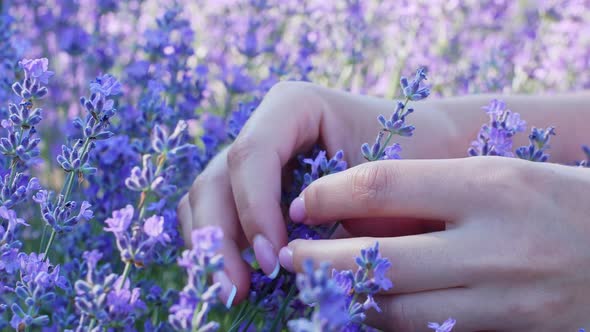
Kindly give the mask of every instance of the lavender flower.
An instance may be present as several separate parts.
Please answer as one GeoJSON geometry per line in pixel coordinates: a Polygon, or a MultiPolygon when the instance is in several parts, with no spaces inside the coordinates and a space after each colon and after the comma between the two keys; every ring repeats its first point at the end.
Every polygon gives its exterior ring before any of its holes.
{"type": "Polygon", "coordinates": [[[339,331],[351,321],[346,302],[347,296],[334,280],[329,277],[329,264],[322,264],[318,270],[314,269],[312,260],[307,260],[304,264],[304,273],[297,276],[297,286],[300,292],[298,297],[303,303],[316,308],[310,321],[304,318],[291,321],[288,324],[290,331],[310,331],[309,327],[315,327],[312,331],[339,331]]]}
{"type": "Polygon", "coordinates": [[[393,286],[386,274],[392,263],[380,256],[378,242],[373,247],[361,250],[361,256],[356,258],[356,262],[359,267],[355,274],[351,271],[339,271],[333,270],[331,278],[328,274],[329,265],[323,263],[318,270],[314,270],[312,260],[304,262],[304,273],[297,275],[297,286],[300,292],[298,297],[304,304],[311,305],[314,309],[310,318],[303,318],[290,321],[288,325],[291,331],[358,331],[364,329],[363,321],[367,310],[373,309],[382,312],[372,297],[378,292],[388,290],[393,286]],[[358,301],[364,298],[363,302],[358,301]]]}
{"type": "Polygon", "coordinates": [[[581,167],[590,167],[590,146],[583,145],[582,149],[587,159],[577,162],[577,165],[581,167]]]}
{"type": "Polygon", "coordinates": [[[212,305],[217,302],[217,296],[220,289],[220,284],[208,285],[207,278],[212,276],[212,274],[223,269],[223,258],[217,253],[221,246],[223,235],[221,229],[214,227],[204,227],[206,228],[192,230],[192,241],[193,249],[184,251],[181,258],[179,260],[178,264],[185,269],[188,275],[188,281],[186,285],[179,295],[179,301],[170,308],[169,322],[176,331],[215,331],[219,328],[219,324],[215,322],[207,322],[208,313],[212,305]]]}
{"type": "Polygon", "coordinates": [[[49,62],[47,58],[42,58],[40,59],[24,59],[19,62],[19,65],[21,65],[25,72],[25,80],[31,80],[35,83],[48,84],[48,79],[54,75],[54,72],[48,70],[48,64],[49,62]]]}
{"type": "Polygon", "coordinates": [[[11,308],[13,315],[10,323],[13,328],[20,330],[34,326],[43,326],[49,324],[49,316],[39,314],[42,305],[51,305],[56,296],[55,292],[58,288],[65,289],[69,287],[66,279],[60,275],[60,271],[59,266],[52,266],[44,260],[43,255],[19,253],[18,260],[20,265],[21,277],[13,291],[20,300],[11,304],[11,308]]]}
{"type": "Polygon", "coordinates": [[[259,103],[256,99],[252,101],[247,103],[239,103],[236,111],[232,113],[229,119],[227,128],[229,138],[235,139],[259,103]]]}
{"type": "Polygon", "coordinates": [[[81,331],[85,328],[96,326],[98,328],[126,328],[134,324],[136,318],[142,315],[147,309],[144,302],[140,299],[140,288],[135,288],[131,289],[129,280],[108,272],[108,267],[98,268],[98,263],[103,255],[96,251],[84,252],[84,257],[87,267],[86,279],[76,281],[75,286],[76,295],[75,298],[75,304],[80,313],[77,331],[81,331]]]}
{"type": "Polygon", "coordinates": [[[378,120],[383,129],[379,132],[373,145],[365,143],[361,146],[361,152],[366,160],[371,161],[393,159],[400,159],[399,152],[401,152],[401,146],[397,143],[389,145],[394,135],[398,135],[404,137],[408,137],[412,136],[415,129],[413,125],[406,124],[406,117],[410,114],[414,112],[414,108],[408,108],[407,105],[410,100],[415,101],[425,99],[430,93],[430,88],[421,86],[422,81],[426,79],[426,72],[424,68],[419,68],[416,73],[414,78],[410,83],[404,76],[400,80],[403,94],[406,96],[405,102],[397,102],[395,110],[388,120],[384,115],[378,115],[378,120]]]}
{"type": "MultiPolygon", "coordinates": [[[[21,248],[22,244],[17,237],[19,233],[19,225],[26,226],[30,226],[22,219],[17,217],[15,211],[7,209],[5,206],[0,206],[0,216],[3,220],[0,224],[0,273],[7,277],[13,275],[18,270],[19,264],[17,257],[21,248]]],[[[7,282],[7,278],[0,278],[0,282],[1,284],[3,279],[7,282]]],[[[3,293],[0,290],[0,295],[3,293]]]]}
{"type": "Polygon", "coordinates": [[[155,251],[158,245],[163,245],[170,241],[170,236],[164,228],[164,219],[160,216],[153,216],[144,220],[134,223],[134,207],[128,204],[125,208],[113,212],[113,216],[105,221],[108,226],[103,229],[107,232],[112,232],[115,237],[116,243],[121,255],[121,260],[125,263],[131,263],[138,267],[143,267],[148,263],[154,260],[155,251]]]}
{"type": "Polygon", "coordinates": [[[64,195],[58,195],[58,198],[53,203],[53,198],[54,194],[45,190],[41,190],[33,198],[40,206],[43,219],[47,224],[53,228],[57,233],[70,232],[76,224],[83,220],[88,221],[93,217],[93,212],[89,209],[90,205],[87,201],[83,201],[79,209],[76,214],[77,206],[77,201],[65,201],[64,195]]]}
{"type": "Polygon", "coordinates": [[[549,158],[549,154],[545,153],[546,150],[549,149],[549,144],[550,137],[555,135],[555,131],[553,127],[549,127],[545,129],[535,128],[532,129],[532,133],[529,135],[529,139],[530,143],[529,146],[520,147],[515,151],[518,158],[538,162],[546,162],[549,158]]]}
{"type": "Polygon", "coordinates": [[[435,332],[451,332],[456,323],[456,320],[452,318],[448,318],[446,321],[441,324],[434,322],[432,322],[428,323],[428,327],[431,329],[435,330],[435,332]]]}
{"type": "Polygon", "coordinates": [[[22,82],[15,82],[12,87],[14,93],[22,99],[19,104],[9,103],[8,112],[8,120],[2,120],[2,126],[7,130],[7,137],[0,138],[0,153],[10,160],[10,173],[0,178],[0,194],[1,204],[9,208],[23,202],[33,194],[40,187],[37,179],[33,177],[29,178],[24,171],[40,153],[38,146],[41,138],[35,137],[36,131],[35,126],[42,120],[40,108],[34,108],[34,100],[43,98],[47,93],[47,89],[44,85],[52,74],[48,69],[48,60],[44,58],[32,60],[25,59],[20,62],[25,72],[25,78],[22,82]]]}
{"type": "Polygon", "coordinates": [[[423,81],[427,79],[426,74],[426,68],[419,68],[417,71],[413,80],[409,82],[407,78],[403,77],[401,78],[400,82],[403,93],[406,98],[413,101],[416,101],[424,99],[430,94],[430,89],[421,85],[423,81]]]}
{"type": "Polygon", "coordinates": [[[526,122],[520,119],[520,114],[514,113],[508,109],[503,101],[494,99],[489,105],[483,108],[490,117],[490,123],[482,126],[478,135],[477,140],[472,142],[472,147],[468,150],[469,156],[495,155],[509,157],[513,157],[512,146],[512,137],[519,132],[523,132],[526,128],[526,122]]]}
{"type": "Polygon", "coordinates": [[[314,158],[306,158],[302,159],[302,163],[308,165],[310,171],[303,174],[303,183],[301,187],[301,191],[314,181],[323,176],[324,176],[342,171],[347,168],[347,164],[344,158],[344,152],[341,150],[337,151],[333,157],[329,159],[326,156],[327,152],[323,150],[319,150],[314,158]]]}

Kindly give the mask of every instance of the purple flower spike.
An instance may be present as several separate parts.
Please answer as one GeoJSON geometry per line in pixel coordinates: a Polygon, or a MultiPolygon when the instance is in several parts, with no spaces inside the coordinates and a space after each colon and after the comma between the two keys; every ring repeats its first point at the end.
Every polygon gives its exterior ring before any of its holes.
{"type": "Polygon", "coordinates": [[[104,74],[106,75],[99,76],[92,82],[90,84],[90,89],[91,93],[100,93],[105,97],[118,95],[122,93],[122,87],[120,83],[114,76],[108,74],[104,74]]]}
{"type": "Polygon", "coordinates": [[[38,81],[43,84],[47,84],[49,78],[53,76],[54,72],[48,70],[48,66],[49,62],[47,58],[41,58],[39,59],[24,59],[19,61],[19,65],[21,65],[25,72],[27,78],[38,81]]]}
{"type": "Polygon", "coordinates": [[[133,219],[134,213],[134,209],[132,205],[128,205],[124,208],[113,212],[112,218],[108,218],[105,222],[108,226],[103,229],[106,231],[115,233],[115,235],[126,232],[130,225],[133,219]]]}

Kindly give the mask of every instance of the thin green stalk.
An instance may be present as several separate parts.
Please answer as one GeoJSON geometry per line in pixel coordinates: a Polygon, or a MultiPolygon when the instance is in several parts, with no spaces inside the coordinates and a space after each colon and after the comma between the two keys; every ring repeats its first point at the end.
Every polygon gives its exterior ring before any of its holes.
{"type": "Polygon", "coordinates": [[[247,331],[248,328],[252,323],[256,316],[256,314],[259,312],[256,310],[255,309],[246,323],[245,327],[247,331]]]}
{"type": "Polygon", "coordinates": [[[14,157],[11,163],[10,169],[11,169],[9,180],[7,187],[10,188],[11,188],[14,180],[15,179],[17,170],[16,171],[17,165],[16,157],[14,157]]]}
{"type": "MultiPolygon", "coordinates": [[[[72,191],[74,186],[74,182],[77,172],[69,172],[64,186],[62,190],[63,197],[62,204],[66,204],[72,191]]],[[[46,259],[51,246],[55,237],[56,233],[55,229],[52,229],[51,235],[47,245],[45,251],[44,250],[45,255],[44,259],[46,259]]],[[[90,139],[86,138],[82,148],[82,153],[80,154],[81,158],[87,153],[90,143],[90,139]]]]}
{"type": "Polygon", "coordinates": [[[247,317],[249,322],[251,318],[251,317],[256,315],[256,306],[250,306],[243,316],[234,322],[228,332],[237,332],[242,322],[243,322],[247,317]]]}
{"type": "Polygon", "coordinates": [[[272,332],[276,329],[278,324],[281,320],[282,319],[288,305],[291,301],[295,295],[296,285],[294,284],[292,285],[291,285],[290,289],[286,297],[281,306],[277,315],[273,321],[272,326],[271,324],[270,331],[272,332]]]}
{"type": "MultiPolygon", "coordinates": [[[[259,303],[261,299],[259,299],[251,306],[250,307],[251,302],[247,302],[246,306],[246,309],[240,312],[244,312],[243,316],[238,316],[238,317],[232,324],[232,325],[228,331],[228,332],[232,332],[237,331],[237,330],[240,326],[241,323],[250,315],[252,311],[256,312],[256,307],[259,303]]],[[[262,290],[261,294],[266,294],[270,288],[270,284],[266,284],[264,289],[262,290]]]]}
{"type": "Polygon", "coordinates": [[[44,256],[43,260],[47,259],[47,256],[50,248],[55,238],[56,234],[56,233],[55,229],[52,229],[52,231],[46,247],[44,251],[44,256]]]}
{"type": "Polygon", "coordinates": [[[129,262],[127,262],[123,271],[121,283],[120,282],[117,286],[117,290],[121,290],[125,281],[129,274],[131,267],[131,263],[129,262]]]}
{"type": "MultiPolygon", "coordinates": [[[[193,331],[195,326],[196,326],[198,314],[202,309],[202,302],[199,302],[199,303],[196,309],[193,313],[193,316],[191,322],[191,326],[193,329],[193,331]]],[[[205,276],[205,278],[201,277],[201,284],[204,285],[207,281],[205,276]]]]}
{"type": "Polygon", "coordinates": [[[155,306],[157,307],[153,310],[152,317],[152,322],[153,326],[157,326],[159,319],[159,314],[158,312],[159,306],[155,306]]]}
{"type": "Polygon", "coordinates": [[[43,230],[42,235],[40,240],[38,252],[41,252],[42,249],[45,241],[47,230],[48,225],[46,223],[43,228],[43,230]]]}
{"type": "MultiPolygon", "coordinates": [[[[249,302],[246,301],[245,304],[243,304],[241,308],[237,315],[236,314],[237,319],[240,319],[245,312],[249,305],[249,302]]],[[[232,328],[234,326],[235,322],[235,320],[232,324],[232,328]]]]}

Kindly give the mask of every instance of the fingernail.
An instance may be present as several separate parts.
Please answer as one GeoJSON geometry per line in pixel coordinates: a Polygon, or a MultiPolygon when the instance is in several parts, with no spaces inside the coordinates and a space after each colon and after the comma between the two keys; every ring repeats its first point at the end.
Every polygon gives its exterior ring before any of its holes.
{"type": "Polygon", "coordinates": [[[237,288],[230,280],[227,275],[224,271],[218,271],[213,275],[213,279],[214,283],[219,283],[221,287],[219,297],[220,295],[221,300],[225,302],[225,306],[228,310],[233,303],[237,292],[237,288]]]}
{"type": "Polygon", "coordinates": [[[273,245],[262,235],[259,234],[254,237],[253,246],[256,258],[261,268],[268,277],[272,279],[276,278],[280,270],[280,265],[277,257],[275,253],[273,245]]]}
{"type": "Polygon", "coordinates": [[[291,272],[294,272],[293,258],[293,254],[292,250],[288,247],[283,247],[279,252],[279,261],[282,266],[287,270],[291,272]]]}
{"type": "Polygon", "coordinates": [[[301,196],[292,201],[292,202],[289,209],[289,215],[293,222],[302,222],[306,219],[306,215],[305,204],[303,196],[301,196]]]}

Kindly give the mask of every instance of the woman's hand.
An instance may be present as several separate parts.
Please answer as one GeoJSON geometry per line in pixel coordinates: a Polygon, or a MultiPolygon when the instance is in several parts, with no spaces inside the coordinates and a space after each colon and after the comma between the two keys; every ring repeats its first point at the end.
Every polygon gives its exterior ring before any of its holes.
{"type": "MultiPolygon", "coordinates": [[[[389,331],[423,331],[428,321],[442,321],[449,317],[457,318],[456,331],[576,331],[590,322],[590,170],[550,164],[533,163],[516,159],[493,157],[477,157],[464,159],[380,161],[364,164],[340,173],[321,178],[308,186],[302,195],[303,201],[294,202],[291,208],[292,216],[299,220],[318,224],[335,220],[357,220],[370,217],[399,222],[405,217],[446,221],[446,230],[434,233],[378,239],[383,256],[388,257],[392,264],[390,277],[395,285],[389,294],[383,294],[376,300],[385,312],[370,318],[370,323],[389,331]]],[[[281,264],[299,270],[305,258],[331,262],[336,269],[353,269],[353,258],[362,248],[375,244],[372,238],[349,239],[312,241],[296,240],[281,250],[281,264]]]]}
{"type": "MultiPolygon", "coordinates": [[[[223,229],[225,237],[222,253],[225,260],[225,273],[216,276],[216,280],[222,284],[221,296],[229,305],[234,299],[237,303],[247,296],[249,285],[249,268],[240,256],[241,250],[252,244],[261,267],[267,275],[275,275],[279,268],[278,250],[287,244],[287,235],[283,214],[279,203],[283,168],[298,153],[308,151],[314,144],[321,143],[331,155],[342,148],[350,166],[363,162],[359,146],[364,142],[372,142],[379,129],[376,117],[380,114],[389,114],[394,111],[395,102],[351,94],[319,87],[311,84],[290,82],[278,84],[269,92],[233,144],[217,156],[197,178],[188,194],[181,200],[178,211],[185,241],[190,244],[191,229],[208,225],[218,225],[223,229]]],[[[446,151],[437,148],[445,136],[446,115],[437,112],[420,115],[418,110],[412,117],[419,122],[422,118],[417,136],[406,142],[407,138],[401,139],[407,152],[404,157],[446,157],[446,151]]],[[[395,228],[399,235],[416,233],[416,223],[407,223],[395,228]]]]}

